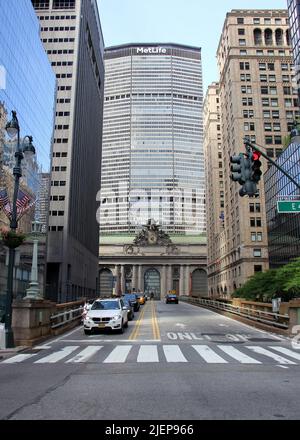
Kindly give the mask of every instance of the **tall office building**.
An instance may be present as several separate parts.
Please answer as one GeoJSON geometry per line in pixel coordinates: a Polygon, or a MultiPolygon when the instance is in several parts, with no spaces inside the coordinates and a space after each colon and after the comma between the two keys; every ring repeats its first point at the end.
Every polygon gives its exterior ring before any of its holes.
{"type": "Polygon", "coordinates": [[[294,58],[296,66],[300,66],[300,0],[288,0],[288,7],[289,21],[291,37],[291,42],[293,50],[294,58]]]}
{"type": "MultiPolygon", "coordinates": [[[[222,158],[224,162],[224,198],[225,202],[224,217],[224,240],[221,258],[210,266],[210,293],[228,295],[243,284],[254,273],[266,270],[269,266],[264,186],[262,181],[259,186],[259,198],[240,198],[239,193],[240,187],[238,183],[230,181],[230,156],[245,151],[242,139],[246,136],[265,148],[269,157],[273,158],[281,155],[284,138],[290,132],[297,110],[297,100],[292,85],[294,70],[289,35],[287,10],[232,10],[226,17],[217,53],[220,76],[220,99],[222,142],[222,158]]],[[[267,162],[262,158],[264,170],[267,170],[267,162]]],[[[214,245],[219,246],[218,241],[214,245]]]]}
{"type": "Polygon", "coordinates": [[[204,104],[204,150],[206,174],[206,194],[207,216],[208,271],[210,275],[208,278],[208,291],[211,296],[219,296],[221,292],[219,287],[214,293],[211,268],[219,268],[223,253],[225,240],[224,221],[225,204],[224,179],[224,156],[222,140],[221,121],[221,108],[219,83],[214,82],[208,88],[204,104]]]}
{"type": "MultiPolygon", "coordinates": [[[[269,256],[271,268],[278,268],[290,262],[295,258],[299,257],[300,253],[300,213],[298,212],[299,198],[299,188],[279,170],[273,164],[264,176],[266,196],[266,211],[268,228],[269,244],[269,256]],[[281,200],[285,200],[291,203],[288,207],[289,213],[280,212],[276,203],[281,200]]],[[[300,137],[297,136],[292,139],[292,143],[288,146],[276,161],[284,170],[298,182],[300,182],[300,137]]]]}
{"type": "MultiPolygon", "coordinates": [[[[22,160],[21,166],[23,175],[20,181],[20,189],[25,193],[33,197],[37,195],[38,183],[35,171],[38,163],[46,170],[50,170],[50,154],[53,135],[55,88],[55,76],[40,39],[39,28],[39,23],[30,0],[0,0],[0,146],[0,189],[3,197],[6,190],[11,203],[13,197],[14,185],[13,168],[15,164],[16,139],[8,141],[8,137],[5,129],[6,124],[11,118],[11,110],[16,111],[20,127],[21,143],[26,135],[32,135],[36,153],[33,161],[22,160]]],[[[14,296],[24,296],[29,282],[32,256],[32,245],[26,244],[20,248],[20,259],[18,267],[15,272],[14,289],[14,296]]],[[[7,282],[6,249],[0,242],[0,309],[5,302],[5,297],[7,282]]],[[[31,230],[31,224],[35,213],[31,210],[18,221],[18,227],[27,235],[31,230]]],[[[39,258],[39,276],[42,285],[45,274],[44,266],[45,260],[45,247],[40,245],[39,258]]],[[[4,210],[0,208],[0,227],[9,227],[9,219],[4,210]]]]}
{"type": "Polygon", "coordinates": [[[204,173],[202,112],[203,101],[202,86],[201,48],[172,44],[134,44],[112,47],[105,50],[105,69],[106,73],[104,115],[102,170],[102,186],[101,234],[134,234],[138,228],[152,218],[160,224],[167,233],[174,234],[187,234],[198,235],[205,234],[204,173]]]}
{"type": "Polygon", "coordinates": [[[203,144],[203,113],[201,49],[177,44],[132,44],[107,48],[105,52],[105,91],[104,114],[100,226],[100,294],[111,294],[115,280],[115,291],[119,293],[136,289],[154,293],[157,298],[164,298],[167,291],[173,290],[181,294],[207,295],[205,192],[203,144]]]}
{"type": "Polygon", "coordinates": [[[100,187],[103,98],[104,87],[103,38],[96,0],[31,0],[40,21],[41,38],[56,75],[57,81],[57,97],[51,180],[48,252],[47,298],[60,301],[68,301],[83,296],[95,296],[98,276],[99,229],[96,219],[97,204],[96,197],[100,187]]]}

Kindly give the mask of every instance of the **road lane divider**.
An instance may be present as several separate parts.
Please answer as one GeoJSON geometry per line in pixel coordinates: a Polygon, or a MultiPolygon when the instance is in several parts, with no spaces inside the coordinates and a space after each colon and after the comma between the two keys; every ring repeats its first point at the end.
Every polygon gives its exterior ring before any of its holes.
{"type": "Polygon", "coordinates": [[[139,319],[137,320],[134,328],[131,334],[128,339],[131,340],[136,340],[139,334],[140,328],[145,312],[147,308],[147,305],[145,305],[143,309],[140,313],[139,319]]]}
{"type": "Polygon", "coordinates": [[[160,333],[160,331],[157,318],[156,309],[154,301],[152,301],[152,323],[153,339],[156,340],[161,340],[160,333]]]}

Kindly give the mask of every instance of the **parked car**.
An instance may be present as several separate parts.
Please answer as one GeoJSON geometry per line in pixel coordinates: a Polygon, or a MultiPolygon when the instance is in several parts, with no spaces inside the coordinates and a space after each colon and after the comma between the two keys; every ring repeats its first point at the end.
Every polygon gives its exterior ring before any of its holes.
{"type": "Polygon", "coordinates": [[[99,329],[108,329],[122,333],[128,325],[128,310],[124,303],[122,299],[118,298],[112,298],[110,299],[101,299],[94,301],[93,305],[84,318],[84,330],[85,334],[91,334],[94,330],[99,329]]]}
{"type": "Polygon", "coordinates": [[[134,308],[133,304],[131,304],[129,300],[125,299],[124,300],[124,304],[126,308],[127,306],[128,316],[128,320],[130,321],[134,319],[134,308]]]}
{"type": "Polygon", "coordinates": [[[130,293],[125,293],[123,296],[124,300],[128,300],[133,305],[135,313],[137,310],[138,312],[140,308],[140,304],[139,302],[136,294],[135,293],[129,294],[130,293]]]}
{"type": "Polygon", "coordinates": [[[167,294],[166,297],[166,304],[171,303],[179,304],[178,303],[178,298],[176,294],[167,294]]]}

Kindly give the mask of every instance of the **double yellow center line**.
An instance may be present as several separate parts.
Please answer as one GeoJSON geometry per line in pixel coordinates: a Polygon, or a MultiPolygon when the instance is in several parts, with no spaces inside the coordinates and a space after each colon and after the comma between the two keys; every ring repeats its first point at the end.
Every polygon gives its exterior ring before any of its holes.
{"type": "Polygon", "coordinates": [[[152,319],[151,321],[152,325],[153,339],[156,340],[160,340],[160,332],[158,323],[157,319],[156,310],[156,308],[153,300],[152,303],[152,319]]]}
{"type": "Polygon", "coordinates": [[[143,321],[146,310],[147,312],[151,312],[151,322],[153,338],[155,340],[160,340],[160,332],[157,318],[156,313],[156,308],[154,302],[155,301],[150,301],[150,305],[148,301],[143,307],[143,309],[140,314],[139,318],[136,322],[132,332],[128,339],[131,340],[137,340],[139,336],[140,332],[141,325],[143,321]]]}

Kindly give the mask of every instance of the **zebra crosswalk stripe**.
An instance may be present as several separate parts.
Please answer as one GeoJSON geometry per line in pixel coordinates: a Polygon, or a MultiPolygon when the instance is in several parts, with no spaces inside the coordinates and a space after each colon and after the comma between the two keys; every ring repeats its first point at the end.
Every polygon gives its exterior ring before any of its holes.
{"type": "Polygon", "coordinates": [[[209,346],[205,345],[192,345],[192,346],[204,360],[208,363],[224,364],[228,362],[212,350],[209,346]]]}
{"type": "Polygon", "coordinates": [[[231,346],[218,345],[218,349],[219,348],[234,359],[238,361],[243,364],[261,364],[261,362],[243,353],[237,349],[235,347],[231,346]]]}
{"type": "Polygon", "coordinates": [[[81,347],[77,346],[67,346],[60,350],[49,355],[38,360],[34,362],[35,364],[44,363],[55,363],[61,360],[69,355],[74,351],[79,348],[81,347]]]}
{"type": "Polygon", "coordinates": [[[157,346],[155,345],[142,345],[140,347],[137,359],[138,364],[139,363],[150,363],[159,362],[158,355],[157,346]]]}
{"type": "Polygon", "coordinates": [[[177,345],[164,345],[163,348],[164,353],[167,361],[168,362],[172,363],[173,362],[177,363],[184,362],[188,362],[186,358],[184,356],[179,346],[177,345]]]}
{"type": "Polygon", "coordinates": [[[293,351],[286,348],[274,346],[269,346],[269,348],[270,348],[288,356],[293,358],[297,360],[300,360],[300,353],[297,353],[293,351]]]}
{"type": "Polygon", "coordinates": [[[273,359],[278,363],[281,365],[289,364],[291,365],[295,365],[295,362],[291,361],[268,350],[259,346],[247,346],[248,349],[252,350],[256,353],[264,355],[273,359]]]}
{"type": "Polygon", "coordinates": [[[125,362],[130,351],[132,347],[132,345],[129,345],[125,346],[118,346],[114,348],[114,349],[109,355],[103,362],[106,363],[123,363],[125,362]]]}
{"type": "Polygon", "coordinates": [[[66,363],[80,363],[85,362],[98,352],[104,346],[89,346],[87,347],[79,353],[70,359],[65,362],[66,363]]]}
{"type": "Polygon", "coordinates": [[[35,354],[19,354],[3,361],[2,363],[5,364],[10,364],[23,362],[23,361],[28,359],[34,356],[36,356],[36,352],[35,354]]]}

